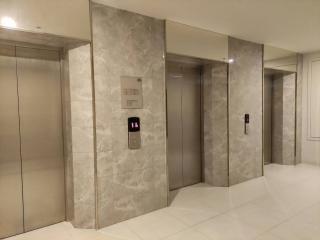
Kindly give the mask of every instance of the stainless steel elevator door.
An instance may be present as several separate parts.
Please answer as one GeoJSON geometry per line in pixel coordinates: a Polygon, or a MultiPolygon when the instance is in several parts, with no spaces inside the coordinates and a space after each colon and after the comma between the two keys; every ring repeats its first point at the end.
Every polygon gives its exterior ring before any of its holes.
{"type": "Polygon", "coordinates": [[[168,64],[167,75],[167,106],[168,146],[168,159],[169,177],[169,181],[170,189],[175,189],[179,188],[183,186],[183,174],[182,135],[182,109],[181,105],[182,97],[182,86],[183,76],[179,65],[168,64]]]}
{"type": "Polygon", "coordinates": [[[177,189],[186,186],[198,183],[201,181],[201,84],[200,86],[201,73],[199,68],[182,64],[169,62],[167,69],[167,102],[168,134],[168,155],[169,177],[169,186],[170,190],[177,189]]]}
{"type": "Polygon", "coordinates": [[[24,221],[25,231],[28,231],[59,222],[65,221],[65,198],[64,173],[62,122],[61,90],[59,52],[16,47],[17,59],[17,67],[18,85],[21,139],[22,172],[23,188],[24,210],[24,221]]]}
{"type": "Polygon", "coordinates": [[[183,178],[184,186],[195,184],[201,182],[201,92],[200,77],[201,77],[199,68],[190,68],[184,67],[183,72],[182,99],[182,103],[181,108],[182,108],[183,150],[183,178]]]}
{"type": "Polygon", "coordinates": [[[16,68],[16,64],[15,51],[14,47],[0,46],[0,53],[8,55],[9,56],[0,56],[0,239],[23,232],[23,212],[22,193],[21,170],[20,145],[19,127],[18,104],[16,68]]]}

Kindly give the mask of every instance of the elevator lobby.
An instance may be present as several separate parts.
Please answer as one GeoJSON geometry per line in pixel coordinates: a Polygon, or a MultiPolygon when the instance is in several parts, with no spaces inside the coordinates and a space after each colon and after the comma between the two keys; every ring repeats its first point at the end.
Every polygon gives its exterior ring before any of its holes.
{"type": "Polygon", "coordinates": [[[320,40],[320,2],[309,0],[258,1],[252,0],[210,0],[202,2],[189,0],[154,1],[140,0],[0,0],[0,239],[13,240],[270,240],[320,240],[320,40]]]}

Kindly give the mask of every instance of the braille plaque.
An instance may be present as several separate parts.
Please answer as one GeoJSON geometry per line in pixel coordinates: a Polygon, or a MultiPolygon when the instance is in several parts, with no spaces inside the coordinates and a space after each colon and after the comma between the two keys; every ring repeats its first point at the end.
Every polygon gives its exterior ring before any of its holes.
{"type": "Polygon", "coordinates": [[[121,76],[121,101],[122,109],[139,109],[143,108],[142,86],[142,78],[136,77],[125,76],[121,76]]]}

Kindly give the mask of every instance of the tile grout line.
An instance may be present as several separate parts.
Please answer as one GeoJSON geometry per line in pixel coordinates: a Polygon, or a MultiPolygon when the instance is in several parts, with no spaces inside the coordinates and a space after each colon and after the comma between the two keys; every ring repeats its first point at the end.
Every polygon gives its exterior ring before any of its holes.
{"type": "MultiPolygon", "coordinates": [[[[269,194],[264,194],[259,197],[248,201],[244,203],[237,206],[233,207],[214,216],[190,226],[187,230],[192,229],[200,233],[202,233],[195,229],[196,227],[197,226],[209,221],[213,220],[213,219],[226,214],[231,211],[242,207],[253,202],[265,196],[269,196],[269,194]]],[[[312,207],[320,203],[320,202],[318,202],[316,203],[311,205],[303,209],[291,216],[288,216],[285,220],[281,221],[267,230],[259,234],[258,234],[257,238],[258,237],[268,232],[272,229],[280,225],[296,216],[300,213],[307,209],[312,207]]],[[[168,236],[167,237],[173,236],[186,230],[186,229],[180,231],[175,233],[168,236]]],[[[293,183],[291,184],[289,184],[281,188],[287,188],[291,186],[292,185],[296,185],[293,183]]],[[[172,217],[174,217],[178,220],[183,223],[181,220],[169,213],[172,217]]],[[[303,179],[308,179],[307,177],[303,179]]],[[[255,206],[260,207],[258,206],[254,204],[255,206]]],[[[232,216],[230,217],[234,219],[232,216]]],[[[207,235],[204,236],[208,237],[207,235]]]]}
{"type": "MultiPolygon", "coordinates": [[[[193,229],[199,233],[202,233],[195,229],[197,226],[209,221],[213,220],[213,219],[218,217],[221,216],[225,215],[229,212],[236,209],[240,208],[258,199],[263,197],[264,196],[268,196],[268,194],[264,194],[258,198],[250,200],[241,204],[240,205],[229,208],[229,209],[217,214],[218,215],[216,215],[205,220],[199,222],[188,227],[187,229],[189,230],[193,229]]],[[[179,231],[166,237],[167,238],[174,235],[178,234],[186,230],[186,229],[179,231]]],[[[169,213],[168,214],[178,220],[185,225],[182,221],[175,216],[169,213]]],[[[158,240],[165,239],[166,238],[162,238],[158,240]]],[[[187,209],[185,210],[189,210],[191,209],[187,209]]],[[[209,236],[204,235],[207,237],[209,236]]],[[[202,234],[203,236],[203,233],[202,234]]]]}
{"type": "MultiPolygon", "coordinates": [[[[170,213],[171,212],[166,212],[166,214],[175,219],[184,226],[185,226],[185,228],[181,230],[158,239],[160,240],[165,239],[185,231],[194,230],[207,238],[208,238],[208,236],[200,232],[196,229],[195,230],[196,226],[209,221],[220,216],[227,214],[233,210],[240,208],[246,205],[251,203],[252,204],[259,208],[261,208],[261,207],[253,203],[255,201],[266,196],[270,196],[271,191],[268,191],[268,193],[260,195],[260,196],[245,202],[237,206],[232,207],[214,216],[208,218],[195,224],[189,225],[185,223],[177,217],[170,213]]],[[[287,217],[286,218],[275,225],[260,233],[254,238],[259,238],[259,237],[280,225],[288,221],[298,215],[305,210],[313,207],[320,203],[319,201],[304,208],[292,215],[287,217]]],[[[126,223],[125,222],[125,226],[140,239],[145,240],[143,238],[126,223]]],[[[172,206],[173,209],[174,208],[181,209],[193,212],[198,212],[196,213],[202,212],[201,210],[197,210],[185,208],[181,208],[172,206]]],[[[298,183],[291,183],[289,184],[284,185],[286,186],[281,187],[281,189],[288,188],[293,185],[295,185],[298,183]]],[[[311,179],[307,177],[306,177],[302,179],[305,181],[311,179]]],[[[166,208],[170,208],[171,206],[170,206],[166,208]]],[[[232,216],[229,217],[233,218],[232,216]]],[[[181,189],[184,190],[186,189],[181,189]]]]}
{"type": "MultiPolygon", "coordinates": [[[[197,226],[209,221],[220,216],[222,216],[226,214],[232,210],[242,207],[252,201],[254,201],[258,199],[254,199],[244,203],[238,206],[233,207],[218,214],[205,220],[199,222],[195,224],[189,226],[188,224],[187,227],[187,228],[176,232],[165,237],[166,238],[161,238],[158,240],[162,240],[164,239],[175,235],[183,232],[187,230],[194,230],[203,235],[207,238],[208,238],[208,236],[202,233],[195,229],[196,227],[197,226]]],[[[168,213],[170,216],[174,218],[180,222],[184,225],[186,225],[185,223],[180,220],[180,219],[173,215],[169,213],[168,213]]],[[[189,209],[184,209],[187,210],[191,210],[189,209]]]]}
{"type": "MultiPolygon", "coordinates": [[[[312,208],[317,205],[320,204],[320,201],[319,201],[315,203],[303,209],[302,209],[293,215],[289,217],[284,220],[279,222],[278,224],[271,227],[267,230],[257,236],[257,238],[261,236],[266,233],[271,232],[271,230],[276,228],[277,227],[285,223],[290,221],[291,220],[295,217],[296,217],[304,211],[310,208],[312,208]]],[[[278,235],[277,237],[279,237],[278,235]]]]}

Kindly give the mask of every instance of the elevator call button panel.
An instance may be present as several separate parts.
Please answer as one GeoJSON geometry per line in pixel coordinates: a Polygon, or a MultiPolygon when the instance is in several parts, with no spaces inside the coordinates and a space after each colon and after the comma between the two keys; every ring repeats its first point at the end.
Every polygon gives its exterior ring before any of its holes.
{"type": "Polygon", "coordinates": [[[125,76],[121,76],[121,105],[122,109],[139,109],[143,108],[143,104],[142,85],[142,78],[136,77],[125,76]]]}
{"type": "Polygon", "coordinates": [[[244,132],[247,136],[249,133],[249,129],[250,119],[250,115],[249,114],[245,114],[244,119],[244,132]]]}
{"type": "Polygon", "coordinates": [[[137,117],[132,117],[128,118],[128,145],[129,149],[140,149],[141,147],[141,143],[140,124],[140,119],[137,117]]]}
{"type": "Polygon", "coordinates": [[[250,115],[249,114],[245,114],[245,123],[248,124],[250,123],[250,115]]]}

